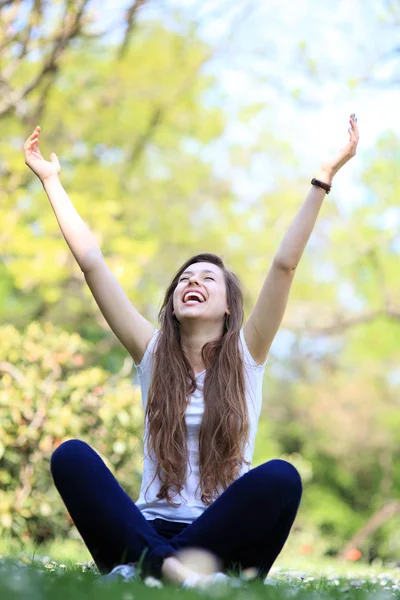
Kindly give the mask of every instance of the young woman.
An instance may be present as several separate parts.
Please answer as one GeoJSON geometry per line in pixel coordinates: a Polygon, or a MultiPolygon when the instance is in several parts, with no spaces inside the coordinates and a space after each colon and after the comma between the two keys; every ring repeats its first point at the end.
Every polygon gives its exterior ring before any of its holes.
{"type": "Polygon", "coordinates": [[[139,498],[135,504],[120,486],[97,453],[83,441],[68,440],[57,448],[51,459],[51,469],[55,484],[72,518],[100,571],[118,573],[127,578],[135,576],[135,562],[142,561],[142,573],[184,584],[200,582],[206,578],[183,564],[180,551],[196,547],[216,557],[221,570],[255,568],[260,578],[267,574],[287,539],[299,506],[302,492],[301,479],[296,469],[285,460],[271,460],[253,469],[251,463],[262,398],[262,382],[267,356],[284,314],[294,274],[334,175],[356,152],[359,135],[356,117],[353,113],[350,117],[350,142],[333,158],[323,162],[303,204],[277,251],[252,314],[243,327],[243,300],[238,280],[215,254],[200,254],[187,260],[173,278],[167,290],[159,316],[160,328],[156,329],[134,308],[108,267],[94,237],[76,211],[59,180],[60,164],[54,152],[44,161],[39,148],[40,127],[36,128],[24,145],[25,162],[40,179],[51,203],[63,235],[79,265],[99,307],[114,333],[132,356],[137,367],[145,412],[145,452],[143,477],[139,498]]]}

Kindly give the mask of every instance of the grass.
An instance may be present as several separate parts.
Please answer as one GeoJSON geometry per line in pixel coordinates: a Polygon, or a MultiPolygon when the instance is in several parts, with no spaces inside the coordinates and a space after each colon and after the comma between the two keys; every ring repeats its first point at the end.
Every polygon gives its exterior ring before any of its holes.
{"type": "Polygon", "coordinates": [[[371,567],[367,565],[341,563],[331,560],[318,560],[301,557],[279,557],[265,582],[257,581],[247,581],[238,577],[232,578],[232,585],[215,587],[206,591],[198,590],[185,590],[164,582],[161,589],[151,587],[141,580],[125,583],[114,583],[106,587],[98,587],[96,583],[98,575],[83,544],[73,540],[68,540],[43,549],[25,548],[23,552],[16,546],[0,540],[0,600],[7,600],[112,600],[163,600],[177,595],[184,600],[205,597],[238,600],[302,600],[333,599],[358,600],[392,600],[400,597],[400,568],[371,567]]]}

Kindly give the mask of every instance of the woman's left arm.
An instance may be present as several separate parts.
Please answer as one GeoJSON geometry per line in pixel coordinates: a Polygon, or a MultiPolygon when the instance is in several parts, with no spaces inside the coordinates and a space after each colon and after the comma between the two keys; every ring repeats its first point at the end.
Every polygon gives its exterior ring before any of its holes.
{"type": "MultiPolygon", "coordinates": [[[[249,350],[257,364],[263,363],[267,356],[273,340],[279,328],[286,309],[289,294],[295,271],[311,234],[324,199],[326,194],[325,189],[313,185],[310,190],[300,210],[293,221],[284,237],[265,280],[253,312],[244,327],[244,337],[249,350]]],[[[322,163],[321,168],[315,179],[327,184],[331,184],[333,178],[339,169],[355,155],[359,138],[358,124],[354,113],[350,117],[350,139],[347,145],[338,152],[336,156],[322,163]]]]}

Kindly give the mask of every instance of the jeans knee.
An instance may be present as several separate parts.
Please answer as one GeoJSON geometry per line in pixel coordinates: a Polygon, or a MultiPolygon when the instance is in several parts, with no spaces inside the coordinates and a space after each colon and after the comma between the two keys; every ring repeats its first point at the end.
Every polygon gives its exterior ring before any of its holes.
{"type": "Polygon", "coordinates": [[[295,495],[301,496],[302,492],[302,482],[300,474],[296,467],[287,461],[282,459],[273,459],[260,466],[267,476],[266,479],[269,481],[274,480],[276,484],[282,486],[285,490],[289,489],[295,495]]]}
{"type": "Polygon", "coordinates": [[[52,454],[50,462],[50,470],[53,475],[65,465],[71,466],[76,460],[82,452],[84,450],[91,447],[87,443],[77,439],[72,439],[61,443],[52,454]]]}

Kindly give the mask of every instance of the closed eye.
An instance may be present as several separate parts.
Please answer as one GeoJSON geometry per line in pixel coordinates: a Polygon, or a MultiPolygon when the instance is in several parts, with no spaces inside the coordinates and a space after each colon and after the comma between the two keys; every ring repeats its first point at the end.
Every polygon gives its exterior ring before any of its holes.
{"type": "MultiPolygon", "coordinates": [[[[187,277],[183,277],[179,280],[182,281],[186,280],[189,278],[187,277]]],[[[215,281],[215,279],[211,277],[207,276],[209,277],[206,277],[206,279],[210,279],[214,281],[215,281]]]]}

